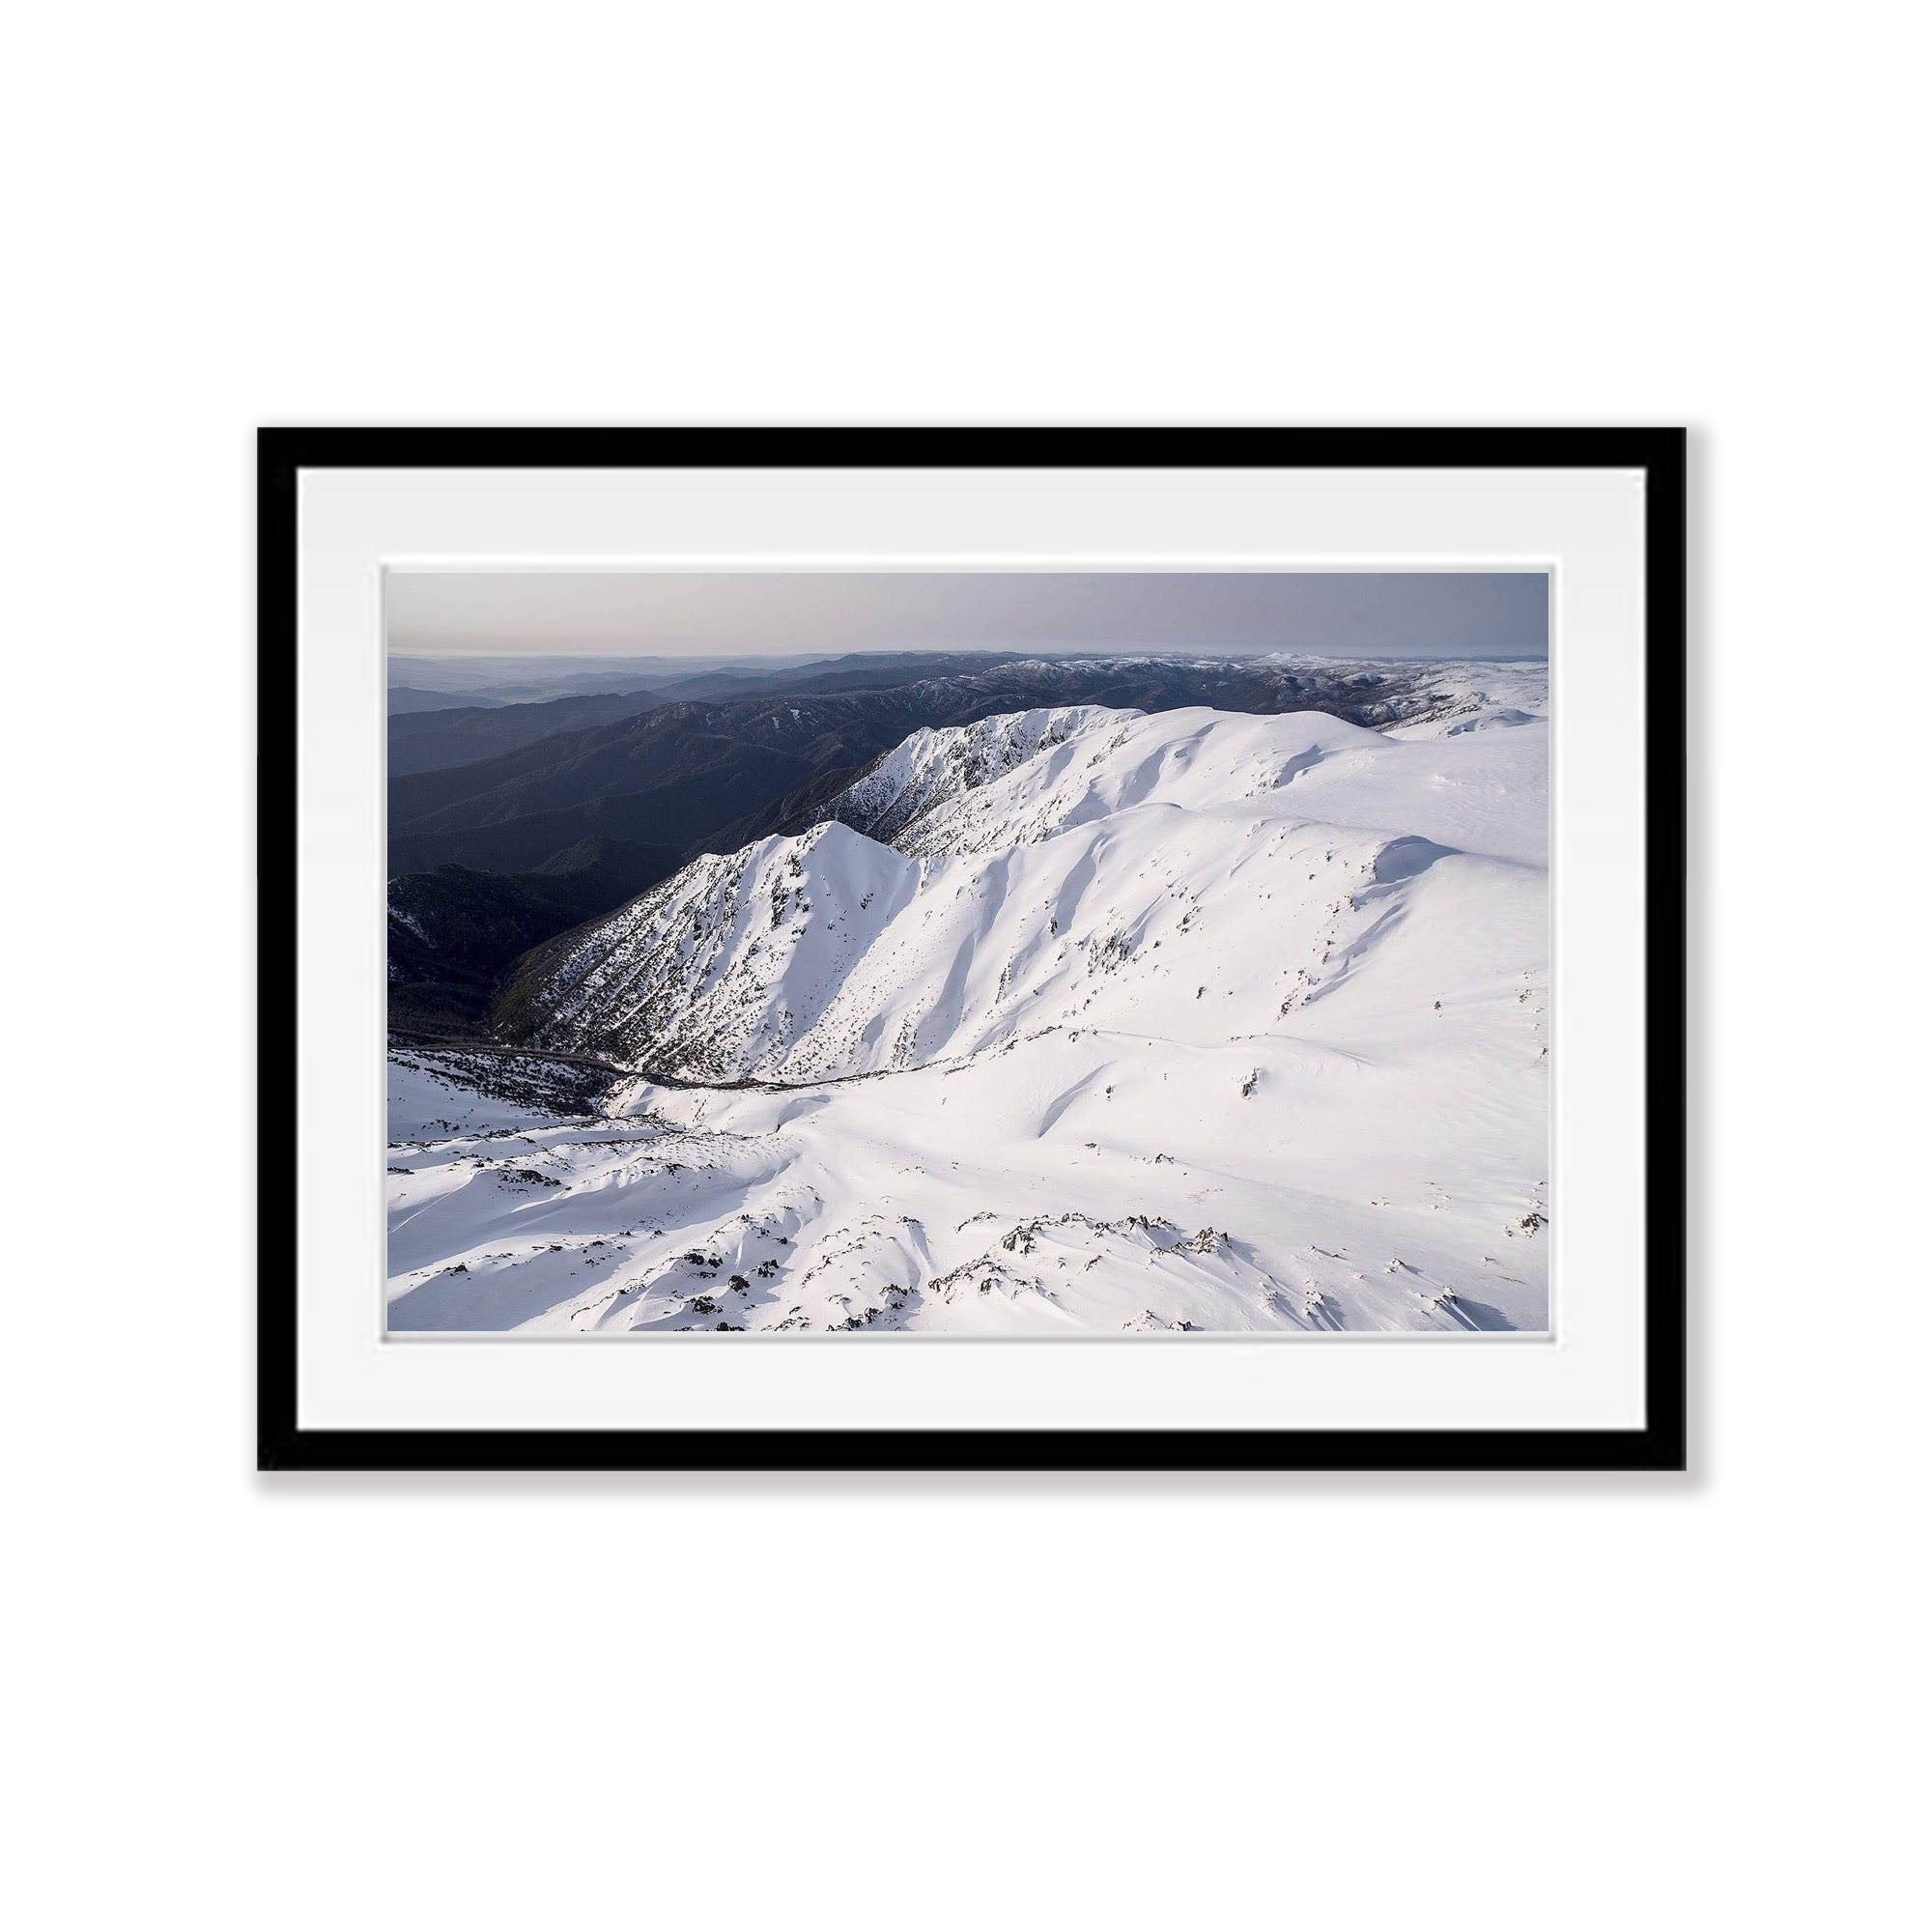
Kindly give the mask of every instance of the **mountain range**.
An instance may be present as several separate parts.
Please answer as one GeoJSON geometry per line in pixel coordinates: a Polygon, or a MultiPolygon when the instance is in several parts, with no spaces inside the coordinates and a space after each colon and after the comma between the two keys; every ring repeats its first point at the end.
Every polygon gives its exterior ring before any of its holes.
{"type": "Polygon", "coordinates": [[[1378,725],[1333,712],[1052,703],[911,730],[822,799],[810,823],[696,853],[637,898],[525,952],[493,1004],[490,1044],[465,1054],[401,1043],[391,1067],[389,1326],[598,1333],[696,1330],[1080,1335],[1225,1330],[1533,1329],[1548,1325],[1548,706],[1543,667],[1428,667],[1351,687],[1378,725]]]}
{"type": "Polygon", "coordinates": [[[1195,704],[1262,715],[1309,708],[1372,727],[1448,712],[1498,668],[1395,663],[1340,665],[1293,657],[1236,660],[1149,656],[1050,659],[1005,654],[882,653],[761,673],[736,667],[717,674],[745,696],[680,698],[674,679],[655,693],[588,693],[533,703],[454,707],[391,719],[388,845],[392,902],[415,922],[390,956],[396,1013],[413,1027],[464,1032],[477,1025],[477,990],[499,982],[521,952],[645,890],[700,853],[727,853],[766,834],[798,832],[834,813],[833,801],[914,733],[1044,708],[1094,705],[1154,713],[1195,704]]]}

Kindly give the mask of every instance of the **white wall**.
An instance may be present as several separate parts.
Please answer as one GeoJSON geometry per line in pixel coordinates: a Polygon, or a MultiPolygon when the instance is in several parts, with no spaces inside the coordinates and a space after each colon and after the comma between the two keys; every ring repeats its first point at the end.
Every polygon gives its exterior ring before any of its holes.
{"type": "Polygon", "coordinates": [[[1567,1926],[1903,1922],[1923,1808],[1925,1241],[1925,964],[1906,926],[1922,905],[1926,698],[1922,111],[1906,10],[1852,3],[1803,19],[1724,7],[430,7],[45,9],[10,36],[5,490],[12,1034],[6,1380],[14,1890],[30,1925],[1065,1925],[1567,1926]],[[1696,1473],[1690,1480],[263,1481],[252,1474],[246,1193],[251,434],[255,422],[1653,422],[1695,426],[1696,1473]]]}

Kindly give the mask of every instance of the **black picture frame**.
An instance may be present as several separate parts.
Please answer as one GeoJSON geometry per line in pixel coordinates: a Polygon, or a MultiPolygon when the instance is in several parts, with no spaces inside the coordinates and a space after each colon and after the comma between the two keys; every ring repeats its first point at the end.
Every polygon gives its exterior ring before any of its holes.
{"type": "Polygon", "coordinates": [[[313,1430],[298,1422],[297,1232],[292,1190],[268,1162],[288,1141],[258,1133],[257,1463],[261,1470],[1423,1470],[1678,1471],[1687,1468],[1686,1065],[1687,608],[1686,433],[1679,428],[1041,429],[385,429],[284,427],[258,432],[258,1121],[290,1120],[296,1036],[297,797],[295,776],[298,473],[317,469],[866,467],[1613,469],[1644,471],[1645,620],[1645,1423],[1635,1429],[1359,1430],[313,1430]]]}

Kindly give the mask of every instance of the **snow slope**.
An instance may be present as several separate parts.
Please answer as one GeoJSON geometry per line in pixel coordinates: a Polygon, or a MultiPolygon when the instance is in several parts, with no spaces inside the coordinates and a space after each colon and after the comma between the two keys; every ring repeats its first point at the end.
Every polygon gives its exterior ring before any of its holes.
{"type": "Polygon", "coordinates": [[[488,1104],[425,1132],[420,1094],[405,1094],[391,1173],[391,1326],[1115,1333],[1199,1329],[1534,1328],[1547,1324],[1547,731],[1539,691],[1473,685],[1468,705],[1386,734],[1316,714],[1035,712],[906,740],[834,808],[866,818],[890,843],[837,822],[697,862],[628,908],[537,954],[515,1021],[526,1048],[634,1067],[590,1116],[534,1122],[526,1106],[478,1131],[488,1104]]]}

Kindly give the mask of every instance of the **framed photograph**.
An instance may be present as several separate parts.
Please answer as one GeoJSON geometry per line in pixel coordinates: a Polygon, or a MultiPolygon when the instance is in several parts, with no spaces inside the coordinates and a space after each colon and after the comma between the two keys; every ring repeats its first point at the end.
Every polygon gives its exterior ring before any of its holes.
{"type": "Polygon", "coordinates": [[[1686,1456],[1684,1174],[1685,441],[1679,430],[271,430],[259,440],[261,1022],[259,1461],[263,1468],[1683,1468],[1686,1456]]]}

